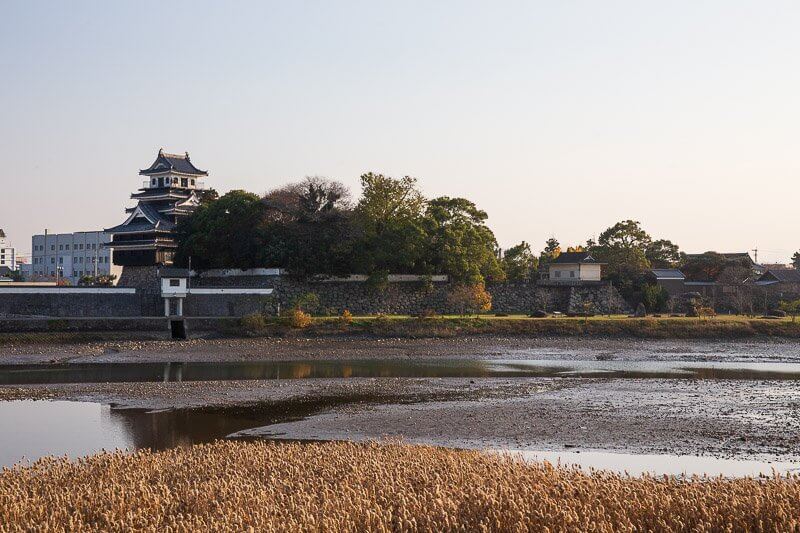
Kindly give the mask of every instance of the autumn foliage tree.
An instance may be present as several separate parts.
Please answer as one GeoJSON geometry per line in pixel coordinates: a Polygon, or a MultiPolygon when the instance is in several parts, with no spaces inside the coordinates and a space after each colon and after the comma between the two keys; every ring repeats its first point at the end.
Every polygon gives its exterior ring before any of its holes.
{"type": "Polygon", "coordinates": [[[456,285],[450,292],[447,298],[448,304],[462,316],[479,313],[487,312],[491,310],[492,302],[491,294],[487,292],[483,283],[478,283],[470,285],[464,284],[456,285]]]}

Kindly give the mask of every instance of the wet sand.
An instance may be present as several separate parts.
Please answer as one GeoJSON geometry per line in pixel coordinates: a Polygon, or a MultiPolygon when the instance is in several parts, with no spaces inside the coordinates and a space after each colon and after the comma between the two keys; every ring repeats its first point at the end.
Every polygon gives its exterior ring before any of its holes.
{"type": "Polygon", "coordinates": [[[354,378],[340,379],[172,383],[101,384],[0,387],[0,399],[44,398],[101,402],[127,408],[166,409],[178,408],[203,409],[257,408],[276,413],[302,413],[302,419],[282,422],[244,431],[240,435],[299,440],[354,440],[400,438],[408,441],[460,447],[582,451],[599,450],[646,454],[703,455],[723,458],[800,461],[800,383],[783,381],[543,378],[443,378],[354,378]]]}
{"type": "MultiPolygon", "coordinates": [[[[600,450],[650,454],[707,455],[723,458],[800,461],[800,381],[701,379],[517,378],[383,378],[311,379],[149,383],[112,383],[0,387],[0,399],[57,399],[99,402],[126,408],[161,409],[266,409],[272,413],[302,413],[289,419],[269,418],[279,423],[246,430],[243,435],[290,439],[369,439],[389,437],[450,446],[579,451],[600,450]]],[[[0,347],[0,363],[48,363],[183,362],[437,358],[464,359],[523,359],[657,361],[800,362],[800,343],[785,340],[747,341],[641,341],[584,338],[552,339],[489,336],[443,339],[314,338],[202,339],[180,342],[155,341],[0,347]]]]}
{"type": "Polygon", "coordinates": [[[85,362],[130,362],[261,361],[271,360],[384,358],[391,359],[415,358],[516,359],[555,359],[727,361],[800,361],[800,342],[786,339],[734,340],[648,340],[575,337],[571,338],[507,337],[486,335],[454,338],[376,338],[363,336],[314,338],[273,337],[246,339],[195,339],[184,341],[111,341],[69,344],[7,344],[0,346],[0,364],[85,362]]]}

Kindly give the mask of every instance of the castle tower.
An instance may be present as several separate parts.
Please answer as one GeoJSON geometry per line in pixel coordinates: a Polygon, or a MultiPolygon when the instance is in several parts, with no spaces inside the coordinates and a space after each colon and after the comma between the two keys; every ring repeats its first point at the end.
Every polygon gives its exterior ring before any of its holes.
{"type": "Polygon", "coordinates": [[[192,212],[201,203],[198,194],[204,190],[204,184],[198,179],[208,175],[207,171],[198,169],[191,163],[188,152],[182,155],[169,154],[160,149],[156,158],[149,168],[139,171],[140,176],[146,176],[147,180],[139,191],[130,196],[139,202],[136,206],[125,210],[130,216],[121,224],[103,231],[112,235],[112,241],[108,246],[113,249],[113,261],[115,265],[134,266],[171,265],[177,247],[176,238],[176,230],[178,221],[192,212]]]}

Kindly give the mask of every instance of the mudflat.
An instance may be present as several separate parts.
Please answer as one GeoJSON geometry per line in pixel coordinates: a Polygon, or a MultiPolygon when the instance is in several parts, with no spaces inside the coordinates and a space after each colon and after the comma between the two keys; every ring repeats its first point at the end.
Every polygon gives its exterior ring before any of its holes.
{"type": "MultiPolygon", "coordinates": [[[[50,384],[0,387],[0,400],[39,399],[87,401],[113,405],[115,409],[213,411],[221,414],[247,411],[247,423],[236,428],[237,436],[300,440],[364,440],[391,437],[408,441],[458,447],[581,451],[600,450],[647,454],[706,455],[725,458],[800,461],[796,443],[800,438],[800,380],[755,379],[574,377],[567,374],[559,377],[363,377],[228,380],[224,381],[50,384]]],[[[736,341],[507,338],[481,336],[445,339],[374,338],[265,339],[203,339],[177,342],[157,341],[6,347],[0,348],[1,362],[34,364],[195,362],[442,359],[491,361],[495,360],[612,361],[616,362],[659,361],[767,364],[795,363],[800,359],[800,344],[791,340],[736,341]]],[[[211,440],[231,435],[223,425],[218,432],[205,431],[202,439],[211,440]]]]}

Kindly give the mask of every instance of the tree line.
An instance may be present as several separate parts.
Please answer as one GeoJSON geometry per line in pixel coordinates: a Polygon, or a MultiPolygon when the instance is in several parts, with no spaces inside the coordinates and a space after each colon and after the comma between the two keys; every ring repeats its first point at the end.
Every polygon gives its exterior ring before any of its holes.
{"type": "Polygon", "coordinates": [[[355,202],[348,189],[340,182],[318,177],[312,177],[271,190],[262,196],[239,190],[232,191],[218,198],[208,197],[194,213],[179,223],[176,263],[201,268],[234,268],[281,267],[297,278],[365,273],[378,279],[392,273],[447,274],[456,282],[470,284],[506,279],[495,235],[486,224],[487,214],[466,198],[441,197],[426,199],[419,190],[416,179],[411,177],[395,178],[379,174],[369,173],[361,176],[362,195],[355,202]]]}
{"type": "MultiPolygon", "coordinates": [[[[394,178],[380,174],[368,173],[361,176],[361,194],[356,200],[342,183],[319,177],[310,177],[272,190],[260,196],[249,192],[234,190],[222,196],[207,193],[198,209],[179,223],[176,264],[201,269],[279,267],[298,278],[309,278],[320,275],[333,276],[363,273],[378,281],[391,273],[430,275],[446,274],[455,282],[468,285],[492,281],[537,279],[563,250],[556,238],[549,238],[540,252],[535,253],[526,241],[504,251],[500,250],[494,234],[487,224],[487,214],[469,199],[444,196],[427,200],[421,192],[416,179],[411,177],[394,178]]],[[[649,282],[648,273],[651,268],[681,267],[690,278],[714,279],[733,265],[722,255],[710,253],[691,258],[682,253],[676,244],[666,239],[653,239],[636,220],[623,220],[582,244],[566,247],[564,251],[589,251],[596,260],[605,263],[603,276],[614,283],[625,297],[641,291],[649,282]]]]}

